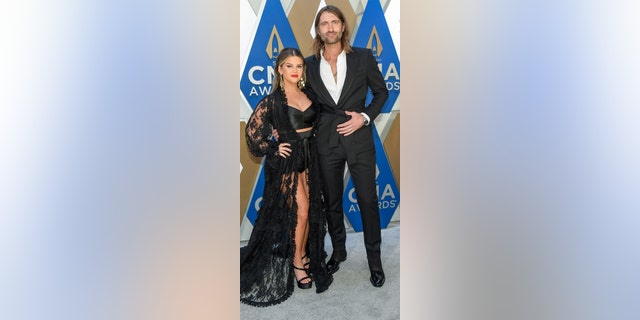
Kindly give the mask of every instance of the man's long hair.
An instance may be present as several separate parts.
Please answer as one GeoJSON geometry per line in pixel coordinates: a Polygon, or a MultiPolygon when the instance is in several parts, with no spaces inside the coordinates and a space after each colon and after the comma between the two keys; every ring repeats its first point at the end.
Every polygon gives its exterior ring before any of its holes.
{"type": "Polygon", "coordinates": [[[333,14],[340,19],[344,27],[344,32],[342,33],[341,44],[343,50],[347,53],[352,51],[350,43],[349,35],[349,29],[344,15],[341,10],[337,7],[332,5],[327,5],[318,11],[315,19],[314,26],[316,34],[313,43],[313,50],[318,60],[320,57],[321,50],[324,49],[324,42],[321,37],[319,31],[319,21],[320,17],[324,12],[328,12],[333,14]]]}

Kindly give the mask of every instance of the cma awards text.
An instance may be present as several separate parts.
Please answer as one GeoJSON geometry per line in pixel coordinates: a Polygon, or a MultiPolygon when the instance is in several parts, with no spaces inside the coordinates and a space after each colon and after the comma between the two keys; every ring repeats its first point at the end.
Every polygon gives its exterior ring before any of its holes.
{"type": "Polygon", "coordinates": [[[385,73],[383,70],[381,62],[380,64],[379,62],[378,66],[380,70],[384,75],[384,79],[386,83],[387,90],[400,90],[400,78],[399,74],[395,65],[395,63],[390,63],[385,73]],[[395,81],[392,82],[388,80],[393,77],[394,79],[395,77],[395,81]]]}
{"type": "MultiPolygon", "coordinates": [[[[378,199],[379,209],[387,209],[396,208],[397,204],[397,198],[390,184],[386,184],[381,195],[380,192],[380,187],[378,184],[377,187],[378,199]]],[[[354,212],[358,212],[360,211],[355,193],[355,188],[351,188],[348,193],[348,198],[351,203],[348,210],[349,213],[354,212]]]]}
{"type": "MultiPolygon", "coordinates": [[[[390,184],[386,184],[383,190],[382,194],[380,194],[380,187],[378,184],[376,189],[377,189],[379,204],[379,209],[385,209],[396,208],[397,204],[397,198],[390,184]]],[[[358,212],[360,211],[355,193],[355,188],[350,188],[348,195],[349,200],[351,203],[348,212],[358,212]]],[[[254,207],[257,212],[261,208],[263,198],[261,197],[255,200],[254,207]]]]}
{"type": "MultiPolygon", "coordinates": [[[[249,96],[263,96],[268,94],[271,90],[274,74],[274,68],[271,66],[265,67],[257,65],[250,68],[247,75],[250,81],[253,85],[249,93],[249,96]]],[[[400,90],[400,77],[395,63],[390,63],[385,71],[382,66],[379,62],[378,67],[383,74],[387,89],[390,90],[400,90]]]]}
{"type": "Polygon", "coordinates": [[[274,69],[271,65],[266,68],[266,75],[265,72],[265,68],[261,66],[252,66],[248,72],[248,77],[250,82],[254,85],[249,92],[249,96],[263,96],[268,94],[271,90],[271,86],[273,82],[274,73],[274,69]],[[266,80],[267,85],[262,86],[266,80]]]}

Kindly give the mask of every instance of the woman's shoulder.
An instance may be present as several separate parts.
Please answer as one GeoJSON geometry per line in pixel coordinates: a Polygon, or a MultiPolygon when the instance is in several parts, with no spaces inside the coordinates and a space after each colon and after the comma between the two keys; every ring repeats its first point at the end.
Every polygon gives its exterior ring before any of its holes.
{"type": "Polygon", "coordinates": [[[268,94],[261,98],[260,102],[266,101],[270,101],[275,99],[275,92],[272,92],[268,94]]]}
{"type": "Polygon", "coordinates": [[[317,95],[313,89],[309,86],[307,86],[303,89],[302,90],[304,94],[305,92],[305,94],[310,100],[315,101],[316,101],[317,95]]]}
{"type": "Polygon", "coordinates": [[[271,107],[275,105],[277,101],[278,101],[282,100],[278,97],[280,96],[278,91],[274,91],[266,95],[262,98],[259,100],[258,105],[262,105],[266,107],[271,107]]]}

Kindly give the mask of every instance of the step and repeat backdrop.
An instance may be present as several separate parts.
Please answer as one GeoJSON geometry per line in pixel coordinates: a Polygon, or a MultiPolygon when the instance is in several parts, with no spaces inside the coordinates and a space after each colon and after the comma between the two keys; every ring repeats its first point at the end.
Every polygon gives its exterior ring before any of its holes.
{"type": "MultiPolygon", "coordinates": [[[[400,92],[400,0],[349,0],[333,1],[303,0],[242,0],[240,8],[240,126],[239,130],[240,152],[240,240],[247,240],[260,207],[264,185],[264,176],[262,170],[262,159],[254,157],[247,150],[244,134],[246,122],[257,103],[271,91],[273,79],[273,66],[279,50],[286,47],[295,47],[300,49],[304,56],[312,55],[312,42],[315,35],[313,24],[317,11],[326,5],[336,5],[345,14],[350,32],[352,46],[370,48],[374,54],[389,90],[389,97],[381,113],[374,121],[374,139],[376,147],[378,196],[382,228],[386,228],[390,221],[400,221],[400,104],[398,99],[400,92]]],[[[347,224],[355,233],[362,230],[359,208],[348,169],[345,173],[345,188],[343,198],[343,208],[347,224]]]]}

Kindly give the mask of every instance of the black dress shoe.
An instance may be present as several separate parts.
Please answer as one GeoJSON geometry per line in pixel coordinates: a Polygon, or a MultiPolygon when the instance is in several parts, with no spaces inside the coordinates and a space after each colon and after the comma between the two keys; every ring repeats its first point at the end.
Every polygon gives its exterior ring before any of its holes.
{"type": "Polygon", "coordinates": [[[326,265],[328,274],[333,274],[337,271],[339,270],[340,263],[346,260],[346,257],[341,259],[336,259],[332,256],[330,260],[328,261],[326,265]]]}
{"type": "Polygon", "coordinates": [[[384,284],[385,280],[385,275],[383,271],[371,271],[371,275],[370,280],[371,282],[374,287],[380,287],[384,284]]]}

